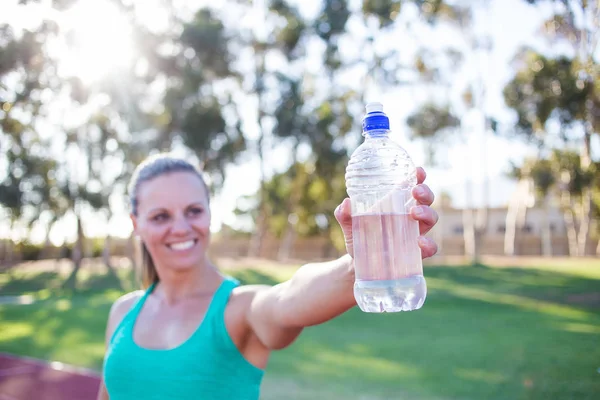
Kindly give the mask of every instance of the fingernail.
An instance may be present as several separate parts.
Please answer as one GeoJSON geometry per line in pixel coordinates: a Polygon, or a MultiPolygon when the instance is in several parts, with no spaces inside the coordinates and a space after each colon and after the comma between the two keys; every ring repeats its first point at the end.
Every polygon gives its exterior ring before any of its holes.
{"type": "Polygon", "coordinates": [[[418,217],[422,217],[424,215],[424,211],[422,207],[418,206],[414,208],[414,214],[418,217]]]}

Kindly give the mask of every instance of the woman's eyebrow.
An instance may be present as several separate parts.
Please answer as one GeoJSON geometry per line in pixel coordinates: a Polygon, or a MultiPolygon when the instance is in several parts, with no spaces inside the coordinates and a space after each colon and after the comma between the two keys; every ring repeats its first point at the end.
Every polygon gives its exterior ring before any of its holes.
{"type": "Polygon", "coordinates": [[[166,211],[166,209],[162,207],[158,207],[160,208],[154,208],[149,210],[148,213],[149,214],[155,213],[156,212],[160,212],[158,211],[162,212],[166,211]]]}

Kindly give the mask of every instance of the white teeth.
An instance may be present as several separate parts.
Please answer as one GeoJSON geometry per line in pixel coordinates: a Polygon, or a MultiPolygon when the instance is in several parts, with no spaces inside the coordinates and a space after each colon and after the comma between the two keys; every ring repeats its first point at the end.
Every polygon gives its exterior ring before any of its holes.
{"type": "Polygon", "coordinates": [[[170,244],[169,247],[173,250],[179,251],[182,250],[186,250],[190,248],[195,244],[195,240],[191,240],[189,241],[183,242],[170,244]]]}

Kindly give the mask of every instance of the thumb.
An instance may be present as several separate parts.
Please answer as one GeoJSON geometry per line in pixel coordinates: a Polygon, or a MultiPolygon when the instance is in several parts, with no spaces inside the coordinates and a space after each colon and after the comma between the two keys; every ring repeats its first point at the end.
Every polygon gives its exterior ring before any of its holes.
{"type": "Polygon", "coordinates": [[[340,225],[341,228],[344,235],[347,250],[350,255],[354,255],[353,254],[352,226],[351,203],[349,198],[345,198],[342,202],[336,209],[334,213],[336,219],[340,225]]]}
{"type": "Polygon", "coordinates": [[[344,231],[349,228],[351,231],[352,225],[351,208],[350,199],[346,197],[339,206],[335,210],[334,214],[336,219],[344,231]]]}

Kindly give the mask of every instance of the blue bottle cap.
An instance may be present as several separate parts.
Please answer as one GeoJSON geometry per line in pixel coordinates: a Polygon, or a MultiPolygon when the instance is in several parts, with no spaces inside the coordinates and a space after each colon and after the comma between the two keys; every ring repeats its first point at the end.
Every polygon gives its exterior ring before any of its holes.
{"type": "Polygon", "coordinates": [[[366,113],[367,113],[363,119],[363,133],[366,134],[372,131],[389,131],[390,128],[389,123],[389,119],[383,111],[383,105],[378,102],[371,102],[366,105],[366,113]]]}

